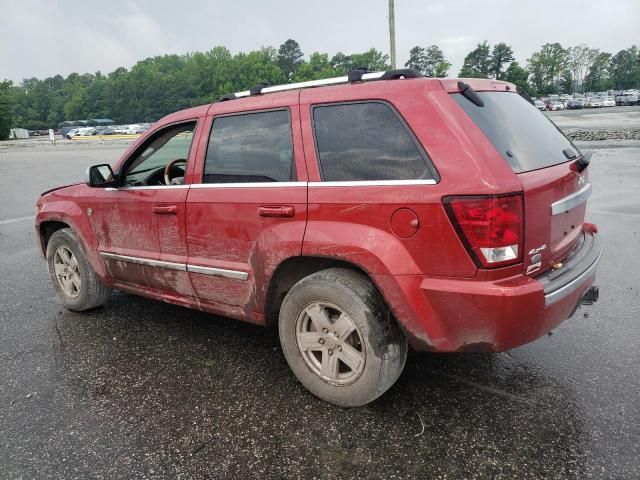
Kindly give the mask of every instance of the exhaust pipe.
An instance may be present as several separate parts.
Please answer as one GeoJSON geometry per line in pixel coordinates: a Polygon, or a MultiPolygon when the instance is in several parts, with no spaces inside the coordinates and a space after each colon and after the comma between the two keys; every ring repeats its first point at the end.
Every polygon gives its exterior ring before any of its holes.
{"type": "Polygon", "coordinates": [[[592,286],[586,291],[581,300],[581,305],[591,305],[599,300],[599,290],[598,286],[592,286]]]}

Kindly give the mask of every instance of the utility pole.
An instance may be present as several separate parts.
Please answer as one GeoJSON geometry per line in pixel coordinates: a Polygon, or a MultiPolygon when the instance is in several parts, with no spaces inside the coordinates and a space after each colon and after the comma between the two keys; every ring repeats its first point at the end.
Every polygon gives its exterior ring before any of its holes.
{"type": "Polygon", "coordinates": [[[390,60],[392,69],[396,69],[396,57],[395,34],[395,21],[394,4],[394,0],[389,0],[389,25],[390,47],[390,60]]]}

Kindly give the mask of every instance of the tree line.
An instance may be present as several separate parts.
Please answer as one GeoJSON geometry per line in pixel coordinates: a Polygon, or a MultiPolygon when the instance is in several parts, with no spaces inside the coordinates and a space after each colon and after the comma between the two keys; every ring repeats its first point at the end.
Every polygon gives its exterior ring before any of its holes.
{"type": "MultiPolygon", "coordinates": [[[[363,53],[346,54],[339,52],[331,57],[326,53],[314,52],[306,59],[297,41],[289,39],[278,48],[266,47],[246,53],[242,52],[233,55],[226,47],[216,47],[206,52],[158,56],[140,61],[129,69],[121,67],[110,73],[72,73],[65,78],[59,75],[43,79],[29,78],[16,85],[7,80],[0,82],[0,139],[7,138],[9,128],[16,127],[35,129],[55,127],[64,120],[95,118],[111,118],[120,123],[151,122],[171,112],[192,106],[214,102],[228,92],[244,90],[261,83],[274,84],[312,80],[344,75],[351,69],[362,68],[373,71],[390,69],[388,55],[373,48],[363,53]]],[[[534,95],[565,92],[636,88],[640,86],[640,52],[635,45],[614,55],[583,45],[565,48],[558,43],[546,43],[522,66],[516,61],[511,46],[501,42],[491,46],[485,40],[467,55],[458,77],[495,78],[512,82],[534,95]]],[[[429,76],[446,77],[452,65],[437,44],[425,47],[417,46],[411,49],[405,66],[416,69],[429,76]]]]}

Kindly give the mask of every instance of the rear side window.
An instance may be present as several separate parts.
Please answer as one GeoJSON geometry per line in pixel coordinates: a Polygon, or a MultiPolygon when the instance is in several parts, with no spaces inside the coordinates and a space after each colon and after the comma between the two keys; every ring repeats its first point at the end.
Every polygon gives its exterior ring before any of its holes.
{"type": "Polygon", "coordinates": [[[423,153],[414,140],[412,135],[397,114],[387,104],[379,102],[336,104],[313,107],[313,117],[317,149],[323,180],[328,181],[404,180],[419,179],[434,179],[433,175],[423,153]]]}
{"type": "Polygon", "coordinates": [[[477,92],[484,103],[484,107],[479,107],[460,94],[452,94],[453,98],[489,139],[495,147],[509,164],[516,174],[544,168],[569,161],[562,151],[566,149],[579,153],[578,149],[567,139],[549,119],[536,108],[516,93],[502,92],[477,92]]]}
{"type": "Polygon", "coordinates": [[[290,118],[288,110],[261,112],[214,118],[206,156],[203,183],[281,182],[296,180],[293,158],[292,135],[290,118]]]}

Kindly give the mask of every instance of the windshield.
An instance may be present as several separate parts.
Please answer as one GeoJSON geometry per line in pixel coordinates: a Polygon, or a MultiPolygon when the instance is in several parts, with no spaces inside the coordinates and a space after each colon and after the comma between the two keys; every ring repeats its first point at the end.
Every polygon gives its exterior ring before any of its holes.
{"type": "Polygon", "coordinates": [[[562,150],[568,149],[578,154],[578,150],[544,114],[516,93],[502,92],[477,92],[484,103],[483,107],[477,106],[459,93],[452,94],[452,97],[489,139],[495,147],[509,164],[515,173],[521,173],[560,164],[569,161],[562,150]]]}

